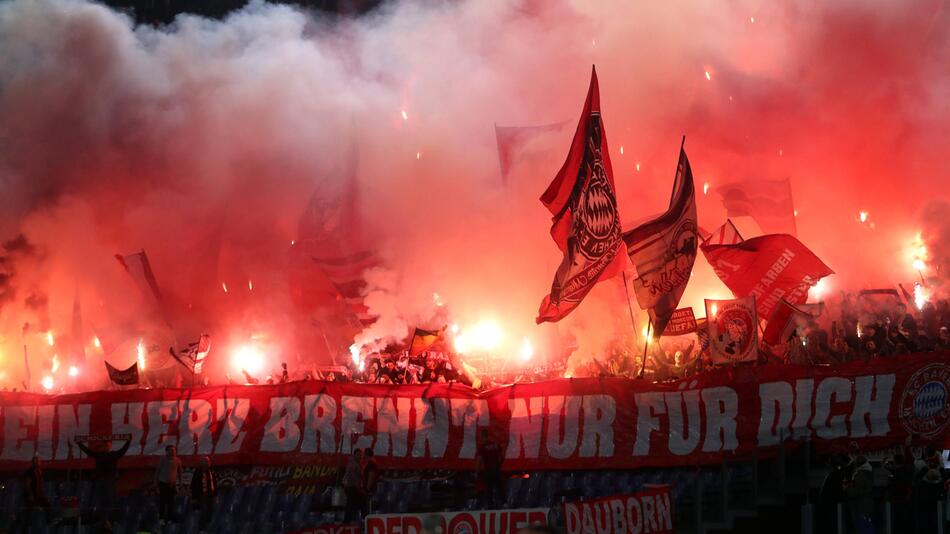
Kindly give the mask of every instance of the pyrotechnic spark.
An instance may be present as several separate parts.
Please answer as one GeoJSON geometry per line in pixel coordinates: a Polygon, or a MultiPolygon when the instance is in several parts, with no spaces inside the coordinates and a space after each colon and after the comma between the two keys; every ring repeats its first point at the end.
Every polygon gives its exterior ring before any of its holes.
{"type": "Polygon", "coordinates": [[[921,310],[928,300],[929,296],[926,291],[924,287],[919,283],[915,283],[914,292],[914,301],[916,306],[918,310],[921,310]]]}
{"type": "Polygon", "coordinates": [[[228,288],[225,282],[222,282],[221,286],[225,294],[226,293],[227,295],[228,291],[228,288]]]}
{"type": "Polygon", "coordinates": [[[459,332],[459,326],[457,323],[453,323],[450,327],[450,329],[451,333],[456,334],[459,332]]]}
{"type": "Polygon", "coordinates": [[[638,161],[635,166],[636,170],[636,172],[640,172],[640,164],[638,161]]]}
{"type": "Polygon", "coordinates": [[[353,363],[359,365],[361,370],[363,363],[360,356],[360,347],[356,344],[352,344],[349,348],[349,350],[353,363]]]}
{"type": "Polygon", "coordinates": [[[708,81],[711,81],[711,75],[709,71],[707,69],[705,72],[705,76],[708,81]]]}
{"type": "Polygon", "coordinates": [[[703,185],[703,193],[705,196],[708,192],[710,186],[709,182],[705,182],[703,185]]]}
{"type": "Polygon", "coordinates": [[[233,354],[233,365],[239,369],[245,370],[249,373],[253,374],[261,370],[263,366],[263,356],[256,348],[250,345],[242,345],[235,350],[233,354]]]}
{"type": "Polygon", "coordinates": [[[41,384],[44,389],[48,391],[53,389],[54,385],[53,377],[46,375],[41,380],[41,384]]]}
{"type": "Polygon", "coordinates": [[[624,153],[624,147],[625,146],[621,145],[619,150],[621,155],[625,154],[624,153]]]}
{"type": "Polygon", "coordinates": [[[444,306],[444,302],[442,301],[441,296],[437,293],[433,293],[433,304],[438,307],[440,307],[444,306]]]}
{"type": "Polygon", "coordinates": [[[755,20],[754,16],[750,16],[750,23],[754,23],[755,21],[755,20]]]}
{"type": "Polygon", "coordinates": [[[928,251],[919,231],[912,242],[911,247],[912,266],[923,278],[923,272],[927,266],[928,251]]]}
{"type": "Polygon", "coordinates": [[[138,371],[144,371],[146,367],[146,357],[145,346],[142,340],[139,340],[137,347],[137,353],[138,371]]]}
{"type": "Polygon", "coordinates": [[[54,337],[52,331],[48,331],[46,334],[47,341],[49,346],[51,346],[51,347],[55,345],[55,342],[54,337]]]}
{"type": "Polygon", "coordinates": [[[809,295],[816,301],[820,300],[827,289],[827,283],[825,279],[820,279],[814,286],[809,289],[809,295]]]}
{"type": "Polygon", "coordinates": [[[69,370],[68,371],[69,376],[74,377],[78,376],[79,372],[79,371],[78,367],[74,366],[70,366],[69,370]]]}
{"type": "Polygon", "coordinates": [[[416,155],[416,159],[419,160],[421,159],[421,152],[417,152],[416,155]]]}
{"type": "Polygon", "coordinates": [[[248,287],[249,291],[253,291],[253,284],[251,280],[248,280],[248,287]]]}
{"type": "Polygon", "coordinates": [[[715,317],[717,313],[718,309],[718,305],[714,303],[711,306],[710,310],[713,317],[715,317]]]}
{"type": "Polygon", "coordinates": [[[863,331],[861,323],[857,323],[856,332],[857,337],[860,338],[863,336],[863,331]]]}
{"type": "Polygon", "coordinates": [[[291,240],[290,244],[292,245],[290,246],[295,246],[295,240],[291,240]]]}
{"type": "Polygon", "coordinates": [[[93,339],[93,345],[97,348],[101,348],[101,342],[97,335],[93,339]]]}
{"type": "Polygon", "coordinates": [[[526,361],[530,361],[534,354],[534,348],[531,342],[528,337],[524,337],[521,349],[521,354],[522,360],[526,361]]]}
{"type": "Polygon", "coordinates": [[[868,214],[869,215],[867,211],[860,211],[859,214],[859,220],[862,224],[863,223],[867,222],[868,218],[868,214]]]}
{"type": "Polygon", "coordinates": [[[403,120],[408,120],[408,114],[406,110],[402,110],[401,113],[403,120]]]}
{"type": "Polygon", "coordinates": [[[54,354],[52,356],[51,371],[55,374],[58,370],[60,366],[58,355],[54,354]]]}
{"type": "Polygon", "coordinates": [[[799,212],[796,208],[794,211],[793,209],[793,215],[794,217],[798,217],[799,212]]]}

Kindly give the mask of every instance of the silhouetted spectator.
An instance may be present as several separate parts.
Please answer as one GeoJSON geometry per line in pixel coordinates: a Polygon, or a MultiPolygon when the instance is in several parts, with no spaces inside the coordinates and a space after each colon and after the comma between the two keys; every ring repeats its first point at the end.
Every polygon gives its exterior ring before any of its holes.
{"type": "Polygon", "coordinates": [[[353,452],[348,461],[343,474],[342,485],[346,494],[346,500],[345,521],[354,521],[359,519],[359,515],[364,506],[362,462],[362,451],[356,448],[353,452]]]}
{"type": "Polygon", "coordinates": [[[373,500],[377,490],[380,472],[378,465],[375,460],[374,456],[374,452],[372,448],[366,448],[363,454],[362,482],[362,488],[365,498],[368,513],[373,513],[373,500]]]}
{"type": "Polygon", "coordinates": [[[101,444],[93,447],[86,447],[79,438],[74,441],[84,454],[94,459],[95,463],[94,477],[99,501],[105,506],[110,506],[115,500],[115,489],[117,474],[117,463],[127,452],[131,444],[131,438],[126,438],[123,446],[114,452],[110,450],[111,441],[95,442],[101,444]]]}
{"type": "Polygon", "coordinates": [[[480,504],[486,509],[490,509],[500,504],[504,497],[504,480],[502,474],[502,460],[503,454],[500,445],[493,441],[490,437],[487,430],[482,430],[480,434],[480,440],[476,457],[476,490],[479,495],[480,504]]]}
{"type": "Polygon", "coordinates": [[[164,524],[169,521],[174,521],[174,501],[177,489],[177,485],[180,479],[182,472],[182,464],[174,446],[170,445],[165,448],[166,454],[159,461],[155,472],[154,479],[158,487],[159,497],[159,504],[158,508],[160,523],[164,524]]]}
{"type": "Polygon", "coordinates": [[[213,505],[213,499],[216,494],[216,487],[214,475],[211,466],[211,459],[207,456],[203,456],[199,465],[194,471],[191,484],[191,494],[193,507],[199,512],[199,530],[206,531],[210,522],[213,505]]]}
{"type": "Polygon", "coordinates": [[[852,524],[858,533],[873,532],[873,523],[872,519],[873,513],[873,476],[872,467],[865,456],[858,456],[853,463],[854,467],[850,480],[846,480],[844,485],[852,524]]]}

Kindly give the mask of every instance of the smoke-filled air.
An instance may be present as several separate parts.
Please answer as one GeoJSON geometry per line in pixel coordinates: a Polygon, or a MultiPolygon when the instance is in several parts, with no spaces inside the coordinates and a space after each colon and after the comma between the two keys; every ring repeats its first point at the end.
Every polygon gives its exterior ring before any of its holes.
{"type": "MultiPolygon", "coordinates": [[[[108,382],[102,360],[122,369],[137,361],[146,371],[177,368],[168,348],[183,349],[205,332],[214,341],[205,372],[216,380],[246,370],[264,376],[289,366],[342,365],[405,341],[414,328],[447,329],[460,353],[475,345],[504,358],[541,361],[570,352],[569,368],[601,355],[612,342],[640,339],[647,318],[621,276],[599,284],[575,311],[559,323],[534,323],[563,254],[551,239],[551,213],[537,200],[565,161],[596,64],[602,113],[624,231],[667,209],[682,136],[695,178],[699,226],[712,231],[728,217],[716,187],[739,180],[790,180],[798,238],[836,272],[818,287],[827,294],[923,281],[933,296],[950,294],[950,177],[944,159],[950,138],[950,11],[942,0],[901,1],[661,2],[550,0],[391,1],[362,16],[345,17],[257,1],[219,21],[181,14],[168,26],[136,25],[130,16],[96,3],[73,0],[14,0],[0,4],[0,380],[5,388],[64,374],[80,352],[89,364],[80,379],[89,390],[108,382]],[[334,259],[356,256],[362,282],[356,304],[336,283],[334,259]],[[497,127],[551,125],[500,159],[497,127]],[[148,293],[116,258],[146,252],[159,299],[148,293]]],[[[703,298],[732,298],[700,254],[682,302],[704,316],[703,298]]],[[[749,216],[733,219],[745,238],[764,233],[749,216]]]]}

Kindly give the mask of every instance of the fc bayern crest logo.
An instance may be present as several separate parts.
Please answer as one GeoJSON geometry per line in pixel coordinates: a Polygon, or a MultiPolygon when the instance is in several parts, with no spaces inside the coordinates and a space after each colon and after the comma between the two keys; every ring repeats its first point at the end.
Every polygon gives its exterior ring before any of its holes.
{"type": "Polygon", "coordinates": [[[740,356],[745,354],[749,351],[755,327],[753,317],[744,307],[736,306],[720,311],[716,318],[718,336],[717,340],[723,352],[732,356],[740,356]]]}
{"type": "Polygon", "coordinates": [[[599,259],[616,246],[616,241],[619,236],[619,223],[617,216],[616,200],[606,175],[599,147],[589,147],[585,164],[590,166],[590,176],[587,187],[576,192],[571,207],[574,214],[574,227],[573,232],[577,238],[578,249],[587,260],[592,261],[599,259]]]}
{"type": "Polygon", "coordinates": [[[950,420],[950,365],[939,363],[935,363],[926,366],[919,370],[910,378],[905,386],[900,403],[900,416],[903,423],[908,432],[927,438],[940,434],[946,429],[950,420]]]}

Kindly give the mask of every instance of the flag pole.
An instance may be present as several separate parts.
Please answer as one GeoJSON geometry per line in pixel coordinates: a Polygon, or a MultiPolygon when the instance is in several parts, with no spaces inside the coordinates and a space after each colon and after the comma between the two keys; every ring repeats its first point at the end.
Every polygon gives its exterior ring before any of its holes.
{"type": "Polygon", "coordinates": [[[645,340],[644,351],[643,356],[641,364],[641,369],[637,377],[643,379],[645,373],[645,369],[648,350],[651,332],[652,324],[652,318],[648,320],[647,334],[645,340]]]}
{"type": "Polygon", "coordinates": [[[622,274],[625,291],[625,294],[628,306],[628,310],[630,317],[632,327],[635,334],[636,332],[636,326],[634,312],[632,306],[631,300],[629,297],[628,281],[627,280],[626,272],[622,270],[622,274]]]}

